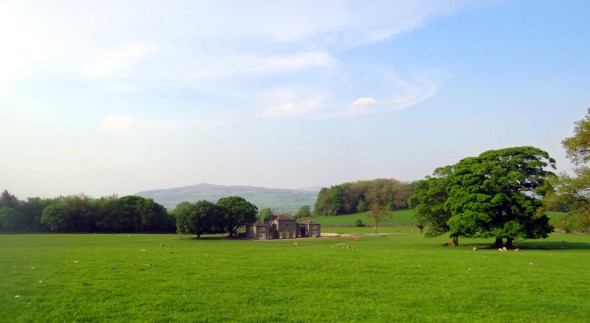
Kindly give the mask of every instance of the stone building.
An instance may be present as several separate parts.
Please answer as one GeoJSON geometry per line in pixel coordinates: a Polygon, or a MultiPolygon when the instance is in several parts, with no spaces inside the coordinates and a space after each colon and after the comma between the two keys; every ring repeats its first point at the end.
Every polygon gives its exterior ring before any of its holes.
{"type": "Polygon", "coordinates": [[[287,239],[307,237],[313,237],[315,238],[320,237],[320,225],[310,220],[297,223],[295,219],[289,216],[283,215],[276,215],[266,220],[265,223],[258,221],[254,223],[247,228],[247,237],[257,240],[278,239],[287,239]]]}
{"type": "Polygon", "coordinates": [[[306,220],[298,224],[298,226],[299,232],[298,237],[309,237],[316,238],[320,236],[320,224],[310,220],[306,220]]]}

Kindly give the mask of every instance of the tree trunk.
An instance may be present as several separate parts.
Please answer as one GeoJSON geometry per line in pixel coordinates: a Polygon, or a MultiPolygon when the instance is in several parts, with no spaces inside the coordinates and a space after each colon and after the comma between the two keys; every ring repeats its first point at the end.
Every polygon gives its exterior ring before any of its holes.
{"type": "Polygon", "coordinates": [[[458,246],[459,244],[459,237],[457,236],[453,237],[452,238],[451,246],[458,246]]]}
{"type": "Polygon", "coordinates": [[[200,238],[201,233],[197,233],[197,239],[201,239],[200,238]]]}
{"type": "Polygon", "coordinates": [[[503,239],[498,237],[497,237],[494,244],[494,247],[499,248],[503,247],[503,239]]]}
{"type": "Polygon", "coordinates": [[[514,239],[512,238],[507,238],[506,245],[507,248],[512,248],[512,244],[514,239]]]}

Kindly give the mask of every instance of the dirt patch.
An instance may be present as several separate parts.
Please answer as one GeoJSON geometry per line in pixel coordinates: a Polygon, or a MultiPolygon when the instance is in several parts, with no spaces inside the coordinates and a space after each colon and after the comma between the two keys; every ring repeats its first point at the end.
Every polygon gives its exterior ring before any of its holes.
{"type": "Polygon", "coordinates": [[[352,239],[358,239],[363,236],[360,234],[346,234],[332,233],[328,233],[322,232],[321,235],[323,237],[342,237],[352,239]]]}

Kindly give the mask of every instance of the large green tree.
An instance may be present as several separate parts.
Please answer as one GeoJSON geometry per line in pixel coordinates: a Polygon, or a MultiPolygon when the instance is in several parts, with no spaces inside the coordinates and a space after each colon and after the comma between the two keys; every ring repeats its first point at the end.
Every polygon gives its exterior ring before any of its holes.
{"type": "Polygon", "coordinates": [[[177,232],[180,234],[196,234],[197,238],[200,238],[201,234],[213,232],[220,218],[220,207],[210,201],[202,200],[189,206],[185,204],[179,204],[175,210],[177,221],[176,220],[177,232]]]}
{"type": "Polygon", "coordinates": [[[107,198],[100,202],[100,219],[97,223],[97,226],[100,231],[113,232],[160,232],[164,231],[169,232],[174,230],[174,219],[168,215],[164,207],[150,199],[137,196],[126,196],[119,198],[107,198]]]}
{"type": "Polygon", "coordinates": [[[521,238],[546,238],[553,229],[549,224],[549,219],[542,211],[543,199],[550,189],[549,181],[554,175],[548,168],[555,168],[555,162],[546,152],[534,147],[516,147],[487,151],[476,157],[469,157],[452,166],[438,169],[434,175],[418,183],[411,201],[416,205],[418,217],[433,226],[432,236],[448,231],[456,244],[459,237],[495,237],[495,245],[511,247],[514,239],[521,238]]]}
{"type": "Polygon", "coordinates": [[[220,223],[224,230],[230,237],[234,237],[236,235],[238,228],[251,224],[256,221],[256,216],[258,211],[257,207],[241,197],[235,196],[231,196],[229,197],[225,197],[218,200],[217,204],[221,209],[222,219],[220,223]]]}
{"type": "Polygon", "coordinates": [[[554,175],[547,167],[555,169],[555,162],[546,152],[534,147],[515,147],[484,152],[480,156],[467,158],[454,165],[452,174],[448,177],[447,198],[444,208],[452,214],[448,222],[451,236],[478,237],[495,237],[495,246],[502,246],[505,238],[507,247],[511,247],[515,238],[546,238],[553,229],[549,224],[549,218],[542,211],[542,200],[549,188],[548,179],[554,175]]]}

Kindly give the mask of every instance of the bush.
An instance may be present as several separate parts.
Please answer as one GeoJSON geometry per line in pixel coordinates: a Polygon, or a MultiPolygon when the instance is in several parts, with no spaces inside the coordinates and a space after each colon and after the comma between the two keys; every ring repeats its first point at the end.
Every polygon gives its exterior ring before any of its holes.
{"type": "Polygon", "coordinates": [[[356,227],[363,227],[365,226],[362,221],[361,219],[357,219],[355,223],[356,227]]]}

